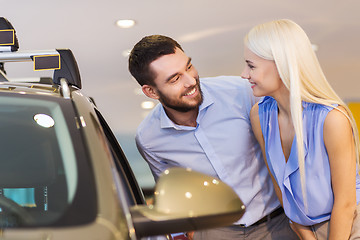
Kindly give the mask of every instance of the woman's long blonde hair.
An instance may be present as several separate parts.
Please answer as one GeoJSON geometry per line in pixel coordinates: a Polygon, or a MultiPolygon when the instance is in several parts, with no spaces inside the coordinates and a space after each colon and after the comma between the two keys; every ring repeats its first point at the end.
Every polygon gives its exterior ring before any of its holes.
{"type": "Polygon", "coordinates": [[[290,102],[291,116],[294,127],[297,145],[298,153],[299,168],[301,177],[301,183],[305,209],[307,208],[305,185],[304,151],[303,138],[302,109],[302,101],[321,104],[332,107],[335,107],[331,104],[337,104],[345,108],[347,112],[337,109],[346,115],[350,122],[352,127],[355,144],[357,162],[359,163],[360,150],[358,130],[354,119],[349,109],[332,88],[328,82],[321,68],[308,37],[301,27],[291,20],[283,19],[269,22],[255,26],[245,37],[244,42],[246,47],[261,58],[275,61],[276,66],[283,83],[290,92],[290,102]]]}

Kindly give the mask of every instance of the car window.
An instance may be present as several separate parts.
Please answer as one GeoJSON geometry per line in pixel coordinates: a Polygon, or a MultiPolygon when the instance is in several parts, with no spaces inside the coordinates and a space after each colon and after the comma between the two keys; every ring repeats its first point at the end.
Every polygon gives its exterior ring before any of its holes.
{"type": "MultiPolygon", "coordinates": [[[[63,103],[46,99],[27,97],[20,94],[18,98],[12,95],[2,94],[0,98],[0,128],[1,132],[0,143],[1,154],[0,181],[0,227],[38,226],[59,225],[63,222],[70,223],[65,221],[68,209],[71,209],[76,200],[81,201],[78,190],[80,182],[83,182],[83,174],[79,174],[80,159],[84,159],[84,152],[78,142],[74,138],[76,130],[74,116],[68,111],[63,111],[63,103]],[[68,122],[73,118],[73,123],[68,122]]],[[[83,218],[78,220],[78,224],[90,221],[83,218]]],[[[94,214],[90,211],[88,218],[92,218],[94,214]]],[[[72,105],[69,101],[68,110],[72,105]]],[[[71,223],[77,222],[76,218],[71,223]]],[[[95,204],[90,204],[92,208],[95,204]]]]}

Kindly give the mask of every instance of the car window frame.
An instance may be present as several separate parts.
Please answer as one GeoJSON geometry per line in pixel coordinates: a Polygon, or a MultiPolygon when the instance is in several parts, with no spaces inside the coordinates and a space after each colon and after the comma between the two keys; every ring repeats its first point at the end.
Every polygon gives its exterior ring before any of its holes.
{"type": "Polygon", "coordinates": [[[95,107],[95,111],[102,127],[107,141],[112,154],[113,160],[120,178],[122,179],[122,181],[127,183],[126,190],[133,198],[130,203],[131,205],[142,204],[146,204],[144,196],[142,191],[138,184],[134,174],[128,161],[119,143],[105,119],[100,112],[95,107]]]}

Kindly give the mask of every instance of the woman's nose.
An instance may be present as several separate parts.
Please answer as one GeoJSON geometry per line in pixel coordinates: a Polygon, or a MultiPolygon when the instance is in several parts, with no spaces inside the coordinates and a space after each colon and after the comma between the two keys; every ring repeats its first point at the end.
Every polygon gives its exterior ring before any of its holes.
{"type": "Polygon", "coordinates": [[[249,79],[249,73],[245,67],[240,76],[245,79],[249,79]]]}

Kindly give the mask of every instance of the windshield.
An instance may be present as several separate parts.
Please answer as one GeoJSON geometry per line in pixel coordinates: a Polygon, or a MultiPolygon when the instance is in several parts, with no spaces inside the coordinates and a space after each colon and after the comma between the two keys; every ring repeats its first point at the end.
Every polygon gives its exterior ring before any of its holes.
{"type": "MultiPolygon", "coordinates": [[[[71,206],[76,198],[79,185],[78,165],[79,151],[78,142],[74,148],[74,135],[80,135],[75,127],[69,127],[69,119],[74,120],[76,116],[66,117],[64,113],[72,115],[67,111],[63,111],[61,105],[58,101],[52,101],[27,97],[0,96],[0,145],[1,153],[0,158],[1,162],[0,173],[0,227],[37,226],[51,225],[58,222],[60,218],[65,219],[64,215],[71,206]]],[[[69,103],[69,108],[73,105],[69,103]]]]}

